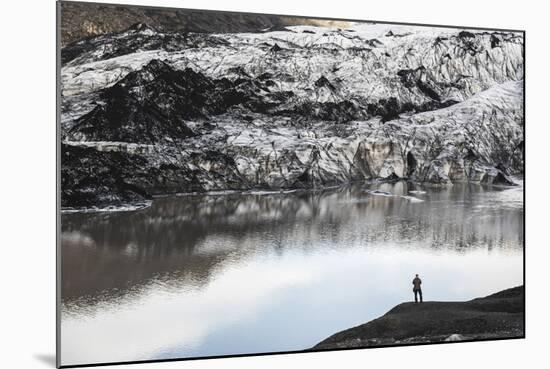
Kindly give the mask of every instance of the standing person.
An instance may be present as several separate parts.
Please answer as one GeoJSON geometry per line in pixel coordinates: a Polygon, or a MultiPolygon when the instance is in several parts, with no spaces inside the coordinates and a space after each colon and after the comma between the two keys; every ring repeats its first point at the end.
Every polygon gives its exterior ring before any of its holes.
{"type": "Polygon", "coordinates": [[[422,303],[423,302],[421,286],[422,281],[421,280],[418,275],[417,273],[416,275],[412,282],[413,286],[413,290],[415,298],[415,303],[418,303],[418,300],[417,295],[419,295],[420,299],[420,303],[422,303]]]}

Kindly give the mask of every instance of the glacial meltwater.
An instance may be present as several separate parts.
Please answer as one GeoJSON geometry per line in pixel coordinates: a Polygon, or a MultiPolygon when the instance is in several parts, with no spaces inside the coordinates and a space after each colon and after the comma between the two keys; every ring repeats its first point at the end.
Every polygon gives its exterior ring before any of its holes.
{"type": "Polygon", "coordinates": [[[62,308],[61,341],[63,365],[90,363],[302,350],[309,348],[336,332],[367,322],[383,314],[399,303],[413,299],[411,280],[417,272],[420,276],[425,300],[467,300],[523,284],[523,187],[486,187],[469,183],[436,187],[399,182],[394,184],[363,184],[315,191],[257,192],[170,196],[155,199],[150,207],[136,211],[62,214],[62,308]]]}

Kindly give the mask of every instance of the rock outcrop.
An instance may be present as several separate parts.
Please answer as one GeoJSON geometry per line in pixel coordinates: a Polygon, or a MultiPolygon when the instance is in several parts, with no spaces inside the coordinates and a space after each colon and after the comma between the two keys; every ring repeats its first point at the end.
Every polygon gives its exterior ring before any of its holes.
{"type": "Polygon", "coordinates": [[[61,40],[64,47],[84,39],[88,39],[106,34],[118,33],[133,25],[146,23],[162,32],[193,32],[197,33],[228,32],[258,32],[267,29],[281,27],[292,23],[292,18],[288,19],[280,16],[263,14],[235,14],[223,12],[169,8],[134,7],[129,8],[123,5],[94,3],[84,4],[76,2],[60,2],[62,12],[61,23],[61,40]]]}
{"type": "Polygon", "coordinates": [[[499,292],[489,296],[464,302],[426,302],[417,304],[413,302],[403,303],[395,307],[383,316],[365,324],[339,332],[321,342],[312,348],[314,350],[395,345],[408,344],[446,342],[498,338],[515,338],[524,337],[524,287],[520,286],[499,292]]]}
{"type": "Polygon", "coordinates": [[[167,193],[222,190],[310,188],[365,180],[398,179],[445,184],[462,181],[513,186],[510,175],[523,173],[523,41],[522,34],[366,24],[357,24],[345,30],[312,26],[281,27],[275,31],[256,33],[166,33],[142,23],[126,30],[77,41],[62,49],[62,207],[77,207],[113,205],[167,193]]]}

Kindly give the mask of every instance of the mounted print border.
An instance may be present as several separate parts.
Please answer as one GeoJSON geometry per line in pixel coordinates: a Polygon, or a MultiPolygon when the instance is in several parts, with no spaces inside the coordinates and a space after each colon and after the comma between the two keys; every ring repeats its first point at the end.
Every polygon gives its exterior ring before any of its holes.
{"type": "Polygon", "coordinates": [[[74,367],[494,340],[525,338],[525,31],[517,30],[233,12],[100,3],[59,1],[57,7],[57,367],[74,367]]]}

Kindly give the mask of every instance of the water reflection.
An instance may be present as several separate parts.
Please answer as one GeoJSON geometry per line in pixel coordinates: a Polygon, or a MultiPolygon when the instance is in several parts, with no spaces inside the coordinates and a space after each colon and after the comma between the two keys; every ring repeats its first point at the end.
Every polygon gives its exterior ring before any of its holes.
{"type": "Polygon", "coordinates": [[[338,330],[366,321],[409,297],[408,276],[418,270],[432,283],[429,294],[438,299],[468,298],[522,283],[523,209],[522,188],[507,189],[487,188],[475,185],[457,185],[450,187],[419,187],[402,181],[395,184],[361,185],[315,192],[309,191],[280,194],[236,194],[173,197],[156,199],[150,208],[130,213],[67,214],[62,217],[62,293],[63,300],[62,357],[64,364],[90,362],[213,355],[303,349],[338,330]],[[89,336],[99,343],[89,344],[89,336]]]}

